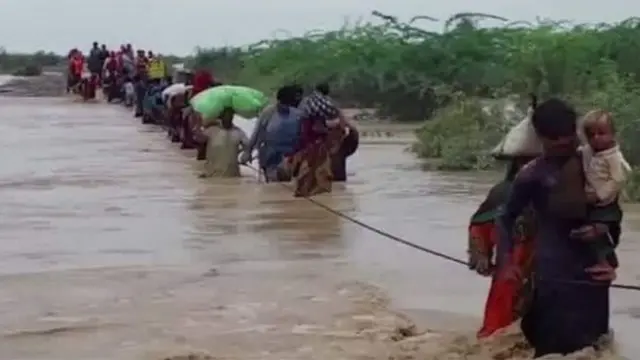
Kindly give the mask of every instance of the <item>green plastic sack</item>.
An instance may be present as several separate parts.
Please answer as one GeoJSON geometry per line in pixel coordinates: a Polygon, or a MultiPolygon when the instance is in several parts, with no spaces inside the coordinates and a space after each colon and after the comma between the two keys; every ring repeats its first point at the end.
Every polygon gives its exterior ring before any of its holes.
{"type": "Polygon", "coordinates": [[[268,97],[260,91],[249,87],[228,85],[223,85],[208,89],[198,94],[191,99],[190,103],[192,108],[202,116],[203,120],[213,120],[217,118],[225,108],[230,107],[238,114],[245,117],[255,117],[269,102],[268,97]]]}

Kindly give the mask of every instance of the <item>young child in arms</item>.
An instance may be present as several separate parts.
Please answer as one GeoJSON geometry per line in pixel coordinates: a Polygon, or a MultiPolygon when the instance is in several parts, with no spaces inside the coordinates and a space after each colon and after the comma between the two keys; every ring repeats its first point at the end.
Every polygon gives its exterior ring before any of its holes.
{"type": "Polygon", "coordinates": [[[588,144],[580,148],[585,176],[585,190],[589,206],[588,217],[588,224],[574,231],[573,234],[588,240],[594,251],[598,265],[618,267],[618,263],[614,251],[619,242],[622,217],[622,210],[617,202],[631,168],[625,159],[616,140],[615,129],[612,116],[609,112],[601,110],[594,110],[587,114],[583,120],[582,128],[588,144]]]}

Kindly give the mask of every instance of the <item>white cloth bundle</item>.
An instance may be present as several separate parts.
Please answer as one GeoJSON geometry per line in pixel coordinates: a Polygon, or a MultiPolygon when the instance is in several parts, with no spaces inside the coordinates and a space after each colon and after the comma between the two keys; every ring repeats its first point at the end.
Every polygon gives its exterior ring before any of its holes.
{"type": "Polygon", "coordinates": [[[525,156],[539,156],[542,152],[542,145],[532,125],[531,120],[532,112],[530,108],[526,117],[513,127],[509,131],[502,140],[491,152],[492,156],[499,158],[525,156]]]}
{"type": "Polygon", "coordinates": [[[165,89],[162,91],[161,95],[164,102],[166,103],[174,96],[181,94],[183,94],[192,88],[193,87],[189,85],[185,85],[184,83],[177,83],[169,86],[165,89]]]}

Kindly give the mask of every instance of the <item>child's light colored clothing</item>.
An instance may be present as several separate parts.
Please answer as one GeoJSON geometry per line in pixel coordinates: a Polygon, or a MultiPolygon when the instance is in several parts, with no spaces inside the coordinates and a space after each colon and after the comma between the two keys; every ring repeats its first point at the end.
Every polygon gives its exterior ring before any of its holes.
{"type": "Polygon", "coordinates": [[[249,140],[245,132],[234,125],[231,129],[224,129],[217,126],[211,126],[204,131],[208,138],[206,152],[206,160],[204,166],[205,176],[230,177],[240,177],[240,172],[238,158],[239,152],[248,146],[249,140]]]}
{"type": "Polygon", "coordinates": [[[130,81],[126,81],[123,86],[125,95],[125,104],[129,106],[133,105],[135,101],[135,89],[134,84],[130,81]]]}
{"type": "Polygon", "coordinates": [[[623,188],[631,168],[621,152],[618,146],[602,151],[596,152],[589,146],[584,146],[580,149],[582,154],[583,164],[586,180],[585,185],[587,194],[595,194],[599,201],[594,205],[601,206],[608,205],[616,201],[620,193],[623,188]]]}

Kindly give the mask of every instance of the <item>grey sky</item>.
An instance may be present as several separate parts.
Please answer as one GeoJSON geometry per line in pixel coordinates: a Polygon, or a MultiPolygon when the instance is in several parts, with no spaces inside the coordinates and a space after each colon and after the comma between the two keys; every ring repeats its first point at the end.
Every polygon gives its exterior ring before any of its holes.
{"type": "MultiPolygon", "coordinates": [[[[535,20],[536,16],[585,22],[618,21],[634,15],[640,15],[640,2],[628,0],[450,0],[226,0],[0,0],[0,45],[11,51],[34,51],[42,49],[63,52],[74,46],[86,49],[95,40],[114,46],[124,42],[130,42],[139,47],[162,53],[188,54],[197,46],[203,47],[246,44],[277,35],[276,29],[285,29],[294,34],[301,34],[309,30],[339,28],[347,17],[355,22],[360,16],[370,20],[370,11],[377,10],[406,19],[419,14],[429,15],[444,20],[453,13],[470,11],[491,13],[515,20],[535,20]]],[[[425,28],[438,29],[443,25],[424,22],[425,28]]]]}

